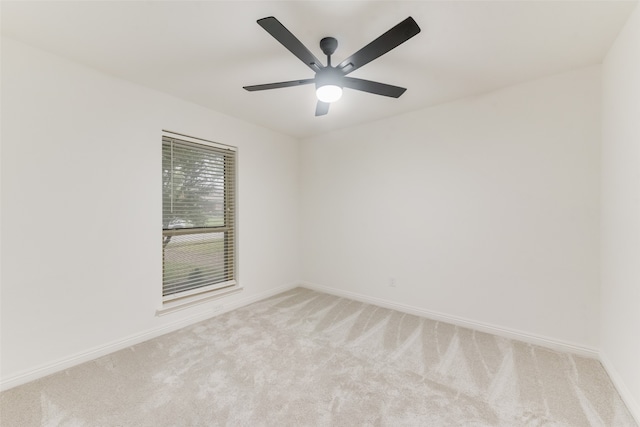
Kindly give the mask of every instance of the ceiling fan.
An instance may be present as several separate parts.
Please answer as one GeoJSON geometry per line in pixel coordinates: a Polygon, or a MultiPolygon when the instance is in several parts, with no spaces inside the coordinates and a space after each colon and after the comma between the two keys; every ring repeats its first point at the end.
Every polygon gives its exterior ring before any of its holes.
{"type": "Polygon", "coordinates": [[[315,78],[248,86],[243,87],[248,91],[256,91],[297,86],[315,83],[318,100],[315,115],[320,116],[328,113],[330,103],[338,100],[341,96],[344,87],[390,97],[399,98],[407,89],[391,85],[357,78],[347,77],[348,74],[363,66],[393,49],[418,34],[421,30],[413,18],[409,17],[404,20],[334,67],[331,62],[331,57],[337,48],[338,42],[334,37],[325,37],[320,42],[320,48],[327,57],[326,67],[286,28],[274,17],[265,17],[256,22],[306,65],[315,72],[315,78]]]}

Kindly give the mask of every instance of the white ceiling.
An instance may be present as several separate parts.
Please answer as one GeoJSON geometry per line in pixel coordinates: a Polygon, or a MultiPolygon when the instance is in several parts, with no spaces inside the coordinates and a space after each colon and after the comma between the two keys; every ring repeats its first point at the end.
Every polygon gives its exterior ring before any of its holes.
{"type": "Polygon", "coordinates": [[[600,62],[637,2],[602,1],[288,1],[131,2],[127,1],[88,2],[2,2],[2,31],[4,35],[58,54],[119,77],[296,137],[303,137],[399,114],[499,88],[538,77],[600,62]],[[245,85],[267,83],[313,77],[313,72],[256,24],[256,19],[274,15],[319,58],[324,58],[317,43],[324,36],[335,36],[340,43],[332,62],[338,63],[408,16],[413,16],[423,31],[401,46],[354,72],[352,76],[407,87],[407,91],[399,100],[346,89],[341,101],[332,105],[327,116],[315,117],[315,95],[313,85],[249,93],[241,88],[245,85]]]}

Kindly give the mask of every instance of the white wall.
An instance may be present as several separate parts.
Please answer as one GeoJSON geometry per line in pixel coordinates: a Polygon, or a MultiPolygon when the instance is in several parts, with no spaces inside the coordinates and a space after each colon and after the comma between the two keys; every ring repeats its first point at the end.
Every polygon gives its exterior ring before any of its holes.
{"type": "Polygon", "coordinates": [[[303,262],[302,277],[309,284],[469,320],[578,347],[589,352],[598,346],[599,250],[599,191],[601,71],[597,65],[483,95],[306,140],[301,147],[301,218],[303,262]],[[398,282],[395,288],[387,286],[391,276],[398,282]]]}
{"type": "Polygon", "coordinates": [[[296,140],[100,73],[5,38],[2,42],[2,364],[2,383],[11,386],[34,377],[150,336],[185,323],[213,315],[214,307],[249,301],[298,282],[298,144],[296,140]],[[166,129],[237,146],[239,171],[239,279],[245,289],[241,294],[160,317],[154,316],[161,303],[161,129],[166,129]]]}
{"type": "Polygon", "coordinates": [[[640,8],[636,8],[603,62],[603,123],[602,162],[602,237],[601,354],[604,363],[636,418],[640,424],[640,8]]]}

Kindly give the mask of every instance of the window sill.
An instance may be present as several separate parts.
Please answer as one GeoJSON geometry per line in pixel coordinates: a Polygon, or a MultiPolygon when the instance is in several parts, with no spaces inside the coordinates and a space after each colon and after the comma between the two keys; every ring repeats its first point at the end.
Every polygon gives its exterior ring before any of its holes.
{"type": "Polygon", "coordinates": [[[162,307],[156,310],[156,316],[161,316],[192,307],[193,306],[203,304],[214,300],[241,292],[243,288],[237,285],[229,287],[210,291],[176,300],[165,302],[162,307]]]}

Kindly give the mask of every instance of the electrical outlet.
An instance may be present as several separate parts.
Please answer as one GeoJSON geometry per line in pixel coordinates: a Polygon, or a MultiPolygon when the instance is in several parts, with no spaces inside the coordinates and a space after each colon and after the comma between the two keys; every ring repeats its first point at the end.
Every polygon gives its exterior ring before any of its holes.
{"type": "Polygon", "coordinates": [[[396,285],[396,279],[394,278],[389,278],[389,287],[394,287],[395,289],[396,285]]]}

